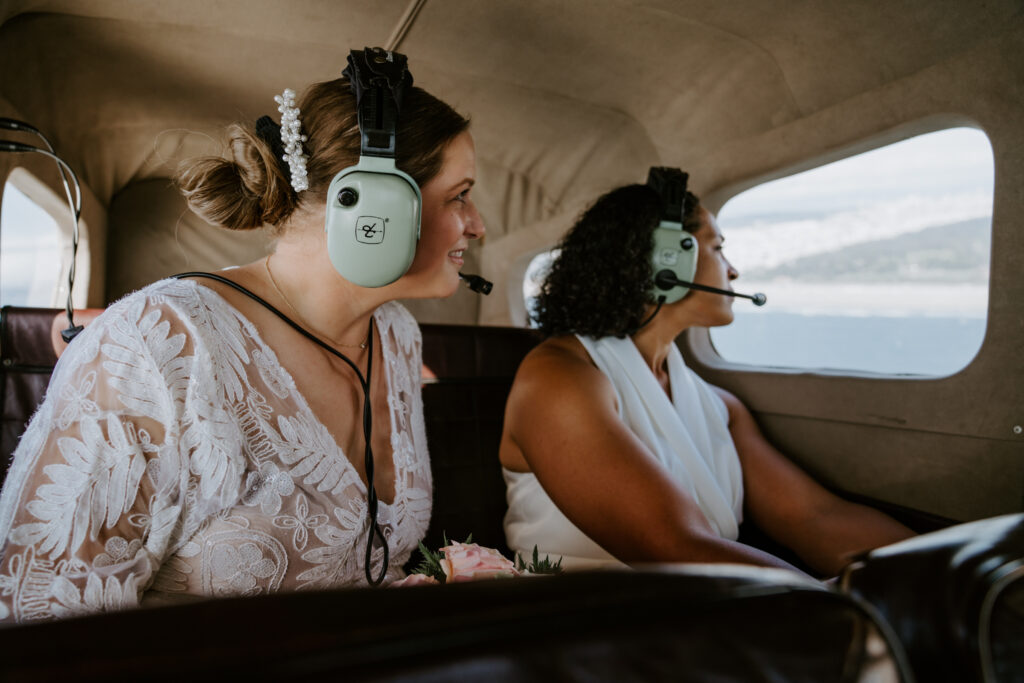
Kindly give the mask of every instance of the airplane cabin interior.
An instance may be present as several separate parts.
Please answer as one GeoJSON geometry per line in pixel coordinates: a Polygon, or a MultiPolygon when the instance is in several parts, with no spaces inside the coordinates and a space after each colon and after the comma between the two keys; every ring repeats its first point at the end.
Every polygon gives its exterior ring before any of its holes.
{"type": "Polygon", "coordinates": [[[1024,5],[1019,1],[663,0],[343,0],[174,0],[1,0],[0,5],[0,117],[31,123],[82,183],[77,258],[71,263],[72,228],[61,177],[52,157],[18,151],[41,142],[29,132],[0,127],[1,153],[0,286],[4,472],[57,364],[69,267],[76,271],[72,301],[82,320],[152,282],[186,271],[215,271],[260,260],[274,247],[269,232],[219,230],[191,211],[172,177],[189,158],[225,155],[227,125],[278,113],[273,94],[339,77],[349,51],[375,45],[407,55],[416,82],[469,118],[476,151],[475,201],[487,234],[465,252],[465,270],[494,282],[487,297],[461,286],[451,298],[403,301],[423,331],[423,404],[435,489],[427,547],[467,536],[508,553],[501,521],[507,507],[498,456],[506,399],[520,361],[543,339],[528,318],[540,265],[596,197],[620,185],[643,182],[652,166],[680,167],[725,234],[741,292],[765,291],[764,312],[737,298],[737,333],[693,327],[676,340],[688,368],[743,400],[768,438],[829,490],[885,511],[922,535],[903,551],[860,558],[845,578],[825,587],[764,569],[642,568],[630,575],[609,572],[390,591],[366,588],[221,600],[7,627],[0,634],[0,678],[41,681],[120,676],[151,680],[243,674],[258,680],[314,680],[345,675],[355,680],[649,680],[1024,681],[1024,134],[1024,5]],[[916,166],[868,155],[946,134],[977,142],[976,167],[937,150],[916,166]],[[865,361],[788,361],[803,340],[858,351],[865,361]],[[935,371],[906,365],[941,348],[966,325],[973,335],[960,354],[935,371]],[[24,203],[55,225],[47,242],[18,220],[14,202],[24,203]],[[916,335],[884,337],[909,306],[922,313],[916,335]],[[847,188],[839,164],[863,157],[864,186],[847,188]],[[844,196],[841,208],[807,189],[819,170],[823,197],[844,196]],[[759,337],[770,319],[778,322],[773,343],[759,337]],[[796,268],[829,275],[805,281],[792,274],[796,268]],[[892,272],[906,280],[887,291],[892,272]],[[888,190],[907,179],[904,196],[888,190]],[[898,352],[890,366],[876,356],[898,352]]]}

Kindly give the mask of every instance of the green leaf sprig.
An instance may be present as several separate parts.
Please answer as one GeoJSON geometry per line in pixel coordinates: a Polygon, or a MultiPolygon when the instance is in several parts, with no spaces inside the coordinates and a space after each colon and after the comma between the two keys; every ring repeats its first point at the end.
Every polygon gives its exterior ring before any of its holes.
{"type": "Polygon", "coordinates": [[[543,560],[539,558],[539,553],[537,545],[535,544],[532,555],[532,561],[528,563],[525,562],[520,554],[516,552],[516,569],[519,571],[525,571],[534,574],[560,574],[564,571],[561,565],[562,561],[560,556],[556,562],[552,562],[549,555],[546,555],[543,560]]]}

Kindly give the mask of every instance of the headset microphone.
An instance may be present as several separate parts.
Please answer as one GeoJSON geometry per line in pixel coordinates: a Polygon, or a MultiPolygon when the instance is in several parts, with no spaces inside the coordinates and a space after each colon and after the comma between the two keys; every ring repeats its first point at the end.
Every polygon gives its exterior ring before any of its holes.
{"type": "Polygon", "coordinates": [[[752,295],[744,294],[729,290],[722,289],[681,280],[680,281],[672,270],[665,269],[660,271],[655,275],[654,280],[655,284],[658,289],[667,291],[675,287],[682,287],[719,294],[727,296],[744,298],[749,299],[757,306],[763,306],[767,300],[766,295],[762,293],[756,293],[752,295]]]}
{"type": "Polygon", "coordinates": [[[459,272],[459,278],[464,281],[470,290],[483,295],[489,295],[493,287],[493,283],[480,276],[472,274],[466,274],[459,272]]]}

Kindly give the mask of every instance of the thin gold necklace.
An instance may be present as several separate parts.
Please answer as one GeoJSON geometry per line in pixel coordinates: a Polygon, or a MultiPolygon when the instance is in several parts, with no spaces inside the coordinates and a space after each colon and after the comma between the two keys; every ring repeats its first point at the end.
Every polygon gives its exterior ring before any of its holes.
{"type": "Polygon", "coordinates": [[[369,341],[369,337],[372,332],[372,325],[368,331],[367,337],[361,342],[357,344],[346,344],[332,341],[328,342],[324,335],[307,323],[302,316],[278,286],[269,266],[270,255],[268,254],[264,263],[268,277],[275,291],[305,326],[318,335],[324,341],[343,348],[355,348],[366,349],[369,341]]]}

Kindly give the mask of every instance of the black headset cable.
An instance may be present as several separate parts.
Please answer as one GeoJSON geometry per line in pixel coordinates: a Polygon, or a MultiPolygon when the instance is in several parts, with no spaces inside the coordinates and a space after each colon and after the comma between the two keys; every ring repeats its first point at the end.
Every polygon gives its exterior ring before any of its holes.
{"type": "Polygon", "coordinates": [[[34,134],[42,140],[47,149],[10,141],[0,141],[0,151],[22,153],[39,153],[49,157],[57,162],[58,170],[74,220],[72,235],[72,253],[68,273],[68,289],[66,303],[66,313],[69,325],[61,334],[65,342],[69,343],[83,328],[74,324],[72,296],[76,270],[82,199],[82,191],[77,176],[68,164],[56,154],[53,146],[45,135],[32,125],[21,121],[0,116],[0,128],[34,134]],[[74,185],[75,193],[73,198],[68,180],[69,176],[74,185]]]}
{"type": "Polygon", "coordinates": [[[637,331],[645,326],[650,323],[660,310],[666,300],[666,295],[660,295],[657,300],[657,304],[653,312],[642,322],[641,322],[637,328],[637,331]]]}
{"type": "Polygon", "coordinates": [[[343,361],[356,373],[362,389],[364,397],[362,420],[365,444],[364,457],[367,482],[367,502],[370,527],[368,532],[364,563],[365,576],[371,586],[378,586],[383,582],[388,569],[390,558],[388,543],[377,521],[378,507],[378,498],[374,483],[374,463],[371,443],[372,429],[372,411],[370,399],[370,383],[372,376],[372,360],[374,351],[373,334],[373,316],[370,320],[368,335],[368,358],[365,378],[355,363],[342,353],[311,333],[268,302],[243,286],[227,278],[212,273],[202,272],[187,272],[174,275],[174,279],[196,277],[212,279],[233,288],[263,306],[305,337],[343,361]],[[372,571],[372,559],[373,541],[376,534],[383,550],[383,563],[379,574],[374,578],[372,571]]]}

